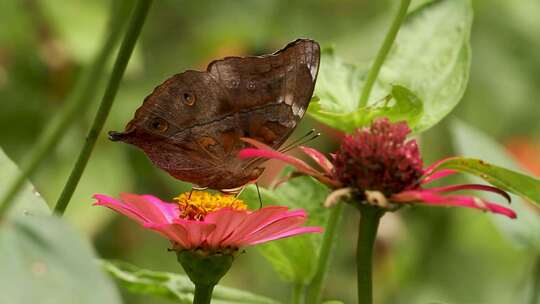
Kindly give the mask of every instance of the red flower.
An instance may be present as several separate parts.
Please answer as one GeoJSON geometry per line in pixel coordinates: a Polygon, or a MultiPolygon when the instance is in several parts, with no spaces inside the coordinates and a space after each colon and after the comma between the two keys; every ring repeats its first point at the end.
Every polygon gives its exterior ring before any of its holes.
{"type": "Polygon", "coordinates": [[[391,209],[403,204],[417,203],[440,206],[459,206],[484,210],[505,215],[514,219],[517,215],[510,209],[475,196],[447,194],[459,190],[476,190],[497,193],[510,201],[510,196],[501,189],[487,185],[471,184],[452,185],[444,187],[422,188],[433,181],[457,172],[453,170],[443,169],[438,169],[438,165],[442,160],[424,169],[420,153],[416,141],[405,139],[410,132],[405,122],[393,123],[384,118],[375,121],[369,128],[358,129],[354,134],[345,136],[337,152],[329,159],[322,153],[312,148],[304,147],[298,147],[319,165],[320,169],[316,169],[299,159],[274,150],[267,146],[251,139],[244,139],[256,147],[242,150],[238,156],[242,158],[250,158],[257,157],[281,160],[294,166],[300,173],[310,175],[332,188],[336,189],[329,197],[325,205],[331,205],[340,197],[344,195],[352,195],[359,201],[365,202],[391,209]]]}

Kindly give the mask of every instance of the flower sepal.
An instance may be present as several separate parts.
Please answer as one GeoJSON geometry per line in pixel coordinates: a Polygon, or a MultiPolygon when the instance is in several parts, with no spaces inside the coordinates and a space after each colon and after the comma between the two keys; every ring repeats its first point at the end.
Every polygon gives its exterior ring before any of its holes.
{"type": "Polygon", "coordinates": [[[207,286],[216,286],[220,280],[229,270],[234,260],[235,254],[237,250],[229,252],[225,251],[215,252],[209,252],[204,250],[198,249],[196,250],[185,250],[177,251],[177,259],[184,269],[187,275],[196,286],[200,285],[207,286]]]}

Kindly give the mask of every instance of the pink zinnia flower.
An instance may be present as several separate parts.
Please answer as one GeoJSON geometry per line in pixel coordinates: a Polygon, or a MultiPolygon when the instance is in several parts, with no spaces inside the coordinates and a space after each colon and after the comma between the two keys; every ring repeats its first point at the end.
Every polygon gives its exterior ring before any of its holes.
{"type": "Polygon", "coordinates": [[[140,195],[125,193],[121,194],[119,200],[100,194],[93,195],[96,200],[95,205],[106,206],[136,221],[146,228],[152,229],[171,241],[175,250],[183,250],[200,249],[208,251],[231,250],[296,235],[307,233],[322,232],[320,227],[302,227],[308,216],[304,210],[289,211],[287,207],[275,206],[268,206],[255,211],[249,211],[244,203],[240,200],[231,196],[195,191],[190,196],[187,192],[175,198],[176,203],[165,202],[151,195],[140,195]]]}
{"type": "Polygon", "coordinates": [[[387,118],[375,120],[369,128],[358,129],[354,134],[345,136],[337,152],[329,159],[322,153],[309,147],[298,147],[316,162],[321,169],[316,169],[299,159],[282,153],[252,139],[243,139],[256,147],[242,150],[239,155],[242,159],[256,157],[281,160],[294,166],[300,173],[312,176],[335,190],[328,198],[326,205],[330,205],[343,195],[352,196],[358,201],[365,202],[389,209],[394,209],[403,204],[417,203],[438,206],[458,206],[479,209],[515,218],[516,214],[512,210],[476,196],[466,195],[446,194],[460,190],[476,190],[494,192],[510,201],[510,196],[502,190],[492,186],[476,184],[464,184],[430,188],[423,188],[431,182],[457,172],[447,169],[437,169],[442,160],[424,169],[423,163],[416,140],[406,140],[411,131],[405,122],[391,123],[387,118]]]}

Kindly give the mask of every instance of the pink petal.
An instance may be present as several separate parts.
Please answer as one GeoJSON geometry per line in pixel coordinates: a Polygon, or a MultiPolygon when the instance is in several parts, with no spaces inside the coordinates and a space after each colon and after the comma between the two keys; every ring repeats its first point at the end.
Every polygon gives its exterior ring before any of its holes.
{"type": "Polygon", "coordinates": [[[495,193],[505,198],[508,202],[512,201],[510,195],[504,191],[498,188],[492,186],[479,184],[463,184],[461,185],[455,185],[439,187],[424,189],[425,191],[442,192],[450,192],[462,190],[477,190],[490,192],[495,193]]]}
{"type": "Polygon", "coordinates": [[[298,216],[290,216],[292,217],[283,218],[279,219],[274,222],[269,224],[258,230],[237,241],[239,246],[256,242],[260,240],[271,238],[276,238],[280,235],[289,231],[297,228],[305,222],[307,218],[298,216]]]}
{"type": "Polygon", "coordinates": [[[436,162],[424,169],[423,175],[423,179],[420,183],[425,184],[431,182],[434,180],[447,176],[451,174],[457,173],[457,171],[449,169],[443,169],[436,173],[437,170],[440,165],[445,162],[456,157],[447,157],[436,162]]]}
{"type": "Polygon", "coordinates": [[[212,223],[203,222],[199,221],[179,219],[175,222],[182,225],[186,230],[188,234],[189,244],[190,248],[204,247],[207,246],[206,240],[211,233],[216,229],[216,225],[212,223]]]}
{"type": "Polygon", "coordinates": [[[161,223],[168,223],[172,220],[168,218],[170,211],[171,206],[176,206],[178,205],[166,203],[155,197],[148,195],[139,195],[127,193],[121,193],[120,196],[122,200],[125,204],[130,206],[134,209],[146,219],[146,222],[161,223]]]}
{"type": "Polygon", "coordinates": [[[242,137],[241,140],[252,145],[253,146],[259,149],[268,150],[274,150],[273,148],[261,142],[251,138],[246,137],[242,137]]]}
{"type": "Polygon", "coordinates": [[[205,222],[215,224],[216,228],[208,237],[206,241],[209,247],[212,248],[227,247],[223,245],[223,241],[232,235],[235,230],[241,225],[248,216],[248,211],[242,211],[236,210],[229,208],[224,208],[217,211],[208,214],[205,218],[205,222]]]}
{"type": "Polygon", "coordinates": [[[323,153],[320,152],[315,149],[308,147],[302,146],[298,147],[306,154],[312,158],[324,171],[327,175],[331,175],[333,173],[334,167],[334,166],[323,153]]]}
{"type": "Polygon", "coordinates": [[[274,234],[266,238],[253,239],[250,243],[245,243],[245,245],[253,245],[262,243],[278,239],[284,238],[301,234],[310,233],[322,233],[323,229],[320,227],[299,227],[282,233],[276,234],[274,234]]]}
{"type": "Polygon", "coordinates": [[[268,206],[260,209],[249,214],[243,222],[227,239],[223,240],[223,244],[227,246],[236,242],[240,239],[253,232],[283,216],[283,214],[286,214],[288,209],[287,207],[279,206],[268,206]]]}
{"type": "Polygon", "coordinates": [[[128,205],[123,202],[102,194],[94,194],[93,196],[97,201],[92,205],[99,206],[104,206],[109,208],[130,218],[136,221],[142,225],[148,221],[144,215],[140,211],[136,209],[132,206],[128,205]]]}
{"type": "Polygon", "coordinates": [[[425,169],[424,170],[424,175],[430,175],[434,172],[438,170],[436,169],[443,163],[451,159],[455,158],[457,157],[448,157],[437,161],[429,166],[425,169]]]}
{"type": "Polygon", "coordinates": [[[441,170],[436,172],[429,175],[428,176],[424,175],[425,176],[421,181],[420,183],[423,184],[427,184],[434,181],[435,180],[454,174],[458,173],[458,171],[450,169],[443,169],[441,170]]]}
{"type": "Polygon", "coordinates": [[[144,226],[157,232],[168,239],[177,243],[181,246],[186,249],[191,249],[191,243],[190,243],[187,230],[180,224],[176,223],[166,224],[158,224],[148,223],[144,225],[144,226]]]}
{"type": "Polygon", "coordinates": [[[514,211],[494,203],[476,197],[456,195],[443,196],[428,190],[421,190],[419,191],[405,191],[395,195],[391,199],[395,202],[411,203],[420,201],[429,205],[448,206],[459,206],[484,210],[504,215],[510,218],[515,218],[517,217],[514,211]]]}
{"type": "Polygon", "coordinates": [[[258,158],[275,159],[280,160],[293,166],[300,171],[312,176],[317,175],[322,175],[303,161],[299,159],[283,153],[273,150],[259,149],[251,148],[242,149],[239,153],[239,157],[243,159],[248,158],[258,158]]]}
{"type": "Polygon", "coordinates": [[[153,204],[153,205],[161,210],[161,214],[166,218],[167,222],[172,222],[172,221],[180,216],[180,210],[177,203],[162,202],[159,198],[151,195],[143,195],[144,198],[149,202],[153,204]]]}

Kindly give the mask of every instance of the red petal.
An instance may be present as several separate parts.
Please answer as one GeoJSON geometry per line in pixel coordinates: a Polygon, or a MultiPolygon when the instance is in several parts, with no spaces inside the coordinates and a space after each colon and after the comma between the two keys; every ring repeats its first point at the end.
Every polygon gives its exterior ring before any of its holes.
{"type": "Polygon", "coordinates": [[[511,198],[508,193],[498,188],[492,186],[479,184],[462,184],[460,185],[455,185],[439,187],[424,189],[425,191],[444,192],[450,192],[462,190],[477,190],[491,192],[498,194],[503,197],[509,202],[511,202],[511,198]]]}
{"type": "Polygon", "coordinates": [[[242,149],[239,153],[239,158],[257,158],[257,157],[269,159],[277,159],[289,164],[293,166],[300,171],[309,175],[320,175],[320,173],[318,172],[303,161],[299,159],[274,150],[259,149],[251,148],[242,149]]]}
{"type": "Polygon", "coordinates": [[[333,171],[334,167],[333,165],[324,154],[315,149],[308,147],[302,146],[298,147],[306,154],[312,158],[324,171],[327,175],[331,175],[333,171]]]}
{"type": "Polygon", "coordinates": [[[458,171],[450,169],[443,169],[439,171],[426,176],[424,173],[424,178],[422,178],[420,183],[422,184],[426,184],[438,179],[454,174],[458,173],[458,171]]]}
{"type": "Polygon", "coordinates": [[[504,215],[510,218],[517,218],[516,213],[512,210],[491,202],[476,197],[456,195],[443,196],[428,190],[422,190],[420,191],[405,191],[392,196],[391,200],[395,202],[407,203],[422,202],[429,205],[442,206],[458,206],[484,210],[504,215]]]}
{"type": "Polygon", "coordinates": [[[267,145],[254,139],[245,137],[242,137],[241,140],[252,145],[257,148],[265,150],[274,150],[274,149],[267,145]]]}
{"type": "Polygon", "coordinates": [[[425,169],[424,170],[424,175],[429,175],[433,173],[441,163],[443,163],[450,159],[454,158],[456,157],[449,157],[442,159],[438,161],[437,161],[429,166],[425,169]]]}

